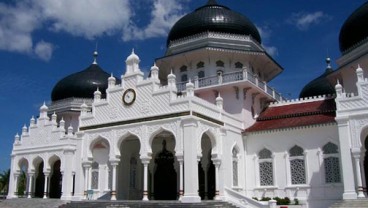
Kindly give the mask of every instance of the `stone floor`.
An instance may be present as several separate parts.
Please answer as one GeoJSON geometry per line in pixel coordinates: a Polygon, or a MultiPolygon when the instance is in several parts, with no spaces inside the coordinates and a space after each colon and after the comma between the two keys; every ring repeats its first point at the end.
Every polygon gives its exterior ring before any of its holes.
{"type": "Polygon", "coordinates": [[[63,201],[59,199],[38,199],[34,198],[32,199],[20,198],[18,199],[14,199],[0,200],[0,208],[57,208],[62,205],[67,203],[70,201],[63,201]]]}

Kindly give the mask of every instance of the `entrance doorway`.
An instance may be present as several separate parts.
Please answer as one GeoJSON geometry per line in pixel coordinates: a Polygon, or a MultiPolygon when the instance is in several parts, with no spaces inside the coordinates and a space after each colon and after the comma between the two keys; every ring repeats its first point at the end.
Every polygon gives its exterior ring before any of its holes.
{"type": "Polygon", "coordinates": [[[58,160],[53,164],[52,171],[52,175],[50,179],[50,188],[49,197],[52,198],[59,198],[61,197],[62,183],[62,176],[60,170],[61,163],[60,160],[58,160]]]}
{"type": "Polygon", "coordinates": [[[215,196],[216,192],[215,166],[214,165],[211,158],[212,152],[212,148],[211,141],[208,135],[204,134],[202,137],[201,143],[202,155],[201,159],[198,164],[198,168],[199,190],[199,196],[200,196],[202,200],[213,200],[215,196]]]}
{"type": "Polygon", "coordinates": [[[43,171],[44,163],[42,160],[41,164],[40,162],[37,168],[36,177],[35,189],[35,193],[34,196],[40,198],[42,198],[44,194],[44,189],[45,177],[43,171]]]}

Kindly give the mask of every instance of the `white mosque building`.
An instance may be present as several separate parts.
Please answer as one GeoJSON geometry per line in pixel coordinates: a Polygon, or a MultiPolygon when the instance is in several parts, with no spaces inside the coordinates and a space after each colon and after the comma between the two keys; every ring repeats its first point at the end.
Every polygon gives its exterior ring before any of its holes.
{"type": "Polygon", "coordinates": [[[23,127],[21,135],[16,135],[11,156],[11,174],[8,198],[18,198],[17,184],[21,173],[25,171],[27,178],[26,194],[28,198],[59,198],[67,200],[101,199],[122,200],[178,200],[185,203],[213,200],[228,201],[240,207],[268,207],[267,203],[255,200],[267,197],[275,197],[297,199],[304,207],[323,208],[343,199],[366,198],[368,181],[368,82],[368,2],[361,6],[346,20],[341,29],[339,43],[342,56],[337,60],[338,69],[332,70],[329,59],[324,73],[304,87],[299,99],[288,101],[267,84],[284,70],[262,47],[260,35],[253,23],[246,17],[213,0],[209,0],[206,4],[181,18],[172,28],[167,39],[167,50],[163,57],[157,59],[146,77],[139,67],[140,58],[133,51],[126,61],[125,73],[117,78],[104,71],[97,63],[97,52],[94,53],[94,62],[86,69],[63,78],[53,87],[51,104],[41,106],[39,116],[31,118],[29,125],[23,127]]]}

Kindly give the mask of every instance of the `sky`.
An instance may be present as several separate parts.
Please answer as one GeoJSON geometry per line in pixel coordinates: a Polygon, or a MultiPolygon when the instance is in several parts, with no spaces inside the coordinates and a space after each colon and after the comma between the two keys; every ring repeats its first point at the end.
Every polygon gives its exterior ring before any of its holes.
{"type": "MultiPolygon", "coordinates": [[[[125,60],[133,48],[141,60],[140,68],[147,73],[156,58],[163,56],[166,49],[166,37],[172,25],[182,16],[205,4],[208,0],[49,0],[0,0],[0,143],[0,171],[8,169],[10,165],[10,156],[15,134],[20,133],[24,124],[29,125],[30,117],[39,115],[39,109],[43,102],[50,103],[52,89],[58,81],[68,75],[86,69],[93,61],[92,54],[97,45],[99,65],[106,71],[120,77],[125,72],[125,60]]],[[[285,70],[269,84],[288,98],[297,98],[301,90],[308,82],[322,74],[326,68],[325,57],[331,57],[333,67],[337,69],[336,60],[341,56],[338,43],[338,37],[341,26],[351,13],[366,1],[360,0],[285,0],[281,1],[269,0],[216,0],[221,4],[248,17],[257,27],[261,35],[263,46],[269,53],[285,70]]]]}

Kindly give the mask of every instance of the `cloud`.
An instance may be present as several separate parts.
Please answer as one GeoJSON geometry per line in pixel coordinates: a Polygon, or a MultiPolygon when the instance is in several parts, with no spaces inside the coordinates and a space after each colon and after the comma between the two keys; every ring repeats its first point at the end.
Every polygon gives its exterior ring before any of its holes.
{"type": "Polygon", "coordinates": [[[326,21],[328,21],[332,18],[329,15],[325,14],[321,11],[316,11],[318,12],[311,13],[307,13],[301,12],[297,13],[293,13],[289,19],[288,18],[287,22],[294,25],[300,30],[304,31],[309,29],[312,25],[316,25],[326,21]]]}
{"type": "Polygon", "coordinates": [[[37,56],[41,59],[45,61],[49,61],[51,58],[54,46],[50,43],[48,43],[42,40],[43,41],[38,42],[35,47],[34,51],[37,56]]]}
{"type": "Polygon", "coordinates": [[[269,55],[273,56],[277,56],[278,55],[278,51],[277,47],[273,46],[269,46],[268,43],[270,42],[272,31],[268,25],[264,25],[262,26],[256,26],[258,31],[259,31],[263,43],[262,44],[263,47],[269,55]]]}
{"type": "Polygon", "coordinates": [[[166,36],[169,30],[172,26],[185,12],[185,4],[191,0],[142,0],[138,5],[137,0],[62,0],[20,0],[13,3],[0,3],[0,50],[15,52],[31,55],[34,55],[42,60],[47,61],[51,59],[54,48],[52,43],[41,40],[35,40],[32,34],[36,31],[42,30],[43,33],[51,32],[58,33],[63,32],[71,35],[85,38],[90,40],[103,36],[119,35],[123,41],[140,40],[149,38],[166,36]],[[136,12],[140,9],[139,5],[150,9],[143,12],[136,12]]]}

